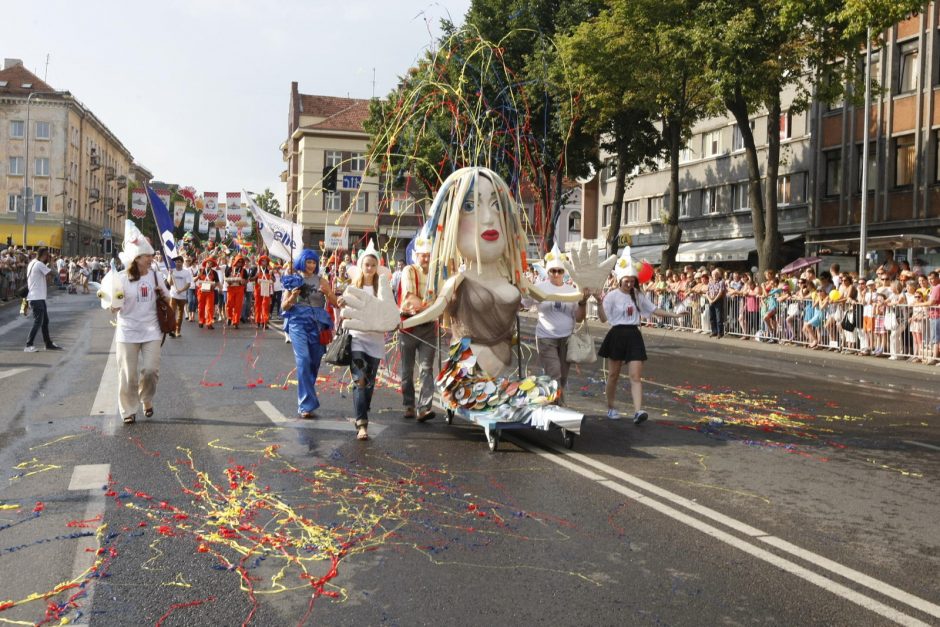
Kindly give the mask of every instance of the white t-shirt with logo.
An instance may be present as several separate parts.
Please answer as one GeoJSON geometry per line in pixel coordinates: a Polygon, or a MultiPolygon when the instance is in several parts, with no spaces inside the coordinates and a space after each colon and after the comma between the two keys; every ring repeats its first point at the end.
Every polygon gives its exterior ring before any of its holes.
{"type": "Polygon", "coordinates": [[[117,314],[118,324],[116,334],[116,341],[126,343],[142,343],[162,339],[163,334],[160,329],[156,311],[156,298],[161,297],[157,287],[163,280],[161,273],[152,271],[133,283],[124,271],[119,274],[125,296],[123,308],[117,314]]]}
{"type": "Polygon", "coordinates": [[[187,294],[188,286],[192,284],[193,279],[192,272],[188,269],[182,268],[178,270],[174,269],[170,272],[171,283],[170,294],[172,298],[182,300],[187,299],[187,294]]]}
{"type": "MultiPolygon", "coordinates": [[[[567,338],[573,334],[575,322],[575,318],[578,307],[577,303],[546,300],[537,304],[538,315],[538,321],[535,332],[536,338],[554,339],[567,338]]],[[[539,289],[548,294],[570,293],[575,290],[572,286],[566,285],[557,286],[549,281],[542,281],[535,286],[539,289]]]]}
{"type": "Polygon", "coordinates": [[[637,289],[635,293],[637,298],[636,304],[631,296],[619,289],[607,293],[604,297],[602,304],[610,326],[627,325],[636,326],[641,322],[641,317],[649,317],[655,311],[656,307],[644,293],[637,289]]]}
{"type": "Polygon", "coordinates": [[[47,297],[47,285],[46,276],[51,270],[47,265],[37,259],[35,259],[29,262],[27,274],[27,281],[28,291],[27,300],[32,301],[45,300],[47,297]]]}

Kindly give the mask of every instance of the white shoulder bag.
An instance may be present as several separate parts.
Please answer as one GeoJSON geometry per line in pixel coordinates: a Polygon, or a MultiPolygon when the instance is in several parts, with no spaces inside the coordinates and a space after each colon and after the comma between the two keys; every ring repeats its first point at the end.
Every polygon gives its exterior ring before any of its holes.
{"type": "Polygon", "coordinates": [[[582,322],[576,328],[573,334],[568,338],[566,359],[568,363],[585,364],[594,363],[597,359],[594,342],[586,323],[582,322]]]}

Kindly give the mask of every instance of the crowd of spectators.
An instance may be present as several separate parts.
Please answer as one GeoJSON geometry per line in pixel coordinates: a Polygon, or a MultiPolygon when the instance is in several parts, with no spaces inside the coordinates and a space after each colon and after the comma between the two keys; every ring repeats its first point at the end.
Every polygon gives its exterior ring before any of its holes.
{"type": "MultiPolygon", "coordinates": [[[[89,293],[88,282],[99,281],[108,268],[108,261],[104,258],[89,256],[66,257],[53,255],[52,267],[54,271],[54,286],[73,292],[89,293]]],[[[10,246],[0,252],[0,301],[5,302],[15,298],[18,291],[26,285],[26,271],[29,261],[35,256],[35,252],[21,247],[10,246]]]]}

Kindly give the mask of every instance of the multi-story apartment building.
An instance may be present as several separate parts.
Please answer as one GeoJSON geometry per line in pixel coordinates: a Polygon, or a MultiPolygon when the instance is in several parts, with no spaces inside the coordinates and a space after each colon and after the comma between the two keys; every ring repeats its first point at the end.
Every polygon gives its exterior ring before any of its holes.
{"type": "MultiPolygon", "coordinates": [[[[691,138],[680,153],[679,220],[683,233],[677,256],[677,263],[730,262],[754,265],[756,256],[748,194],[748,174],[743,143],[733,116],[703,119],[693,127],[691,138]]],[[[603,155],[606,163],[596,177],[584,184],[585,207],[582,212],[584,237],[606,239],[614,211],[621,211],[620,245],[631,244],[634,257],[658,264],[667,239],[663,218],[669,203],[669,161],[660,161],[656,171],[635,171],[624,196],[623,206],[618,209],[613,206],[616,166],[612,155],[603,155]],[[594,216],[588,216],[592,205],[597,207],[594,216]]],[[[809,228],[812,151],[809,115],[785,110],[781,116],[781,164],[778,182],[779,228],[789,246],[801,252],[800,239],[809,228]]],[[[766,161],[767,139],[766,114],[757,114],[750,121],[761,162],[766,161]]],[[[785,103],[792,101],[792,94],[788,94],[785,103]]]]}
{"type": "Polygon", "coordinates": [[[22,246],[23,226],[18,220],[23,208],[25,186],[31,188],[33,221],[27,227],[27,246],[47,246],[66,255],[102,254],[110,251],[110,241],[123,239],[123,222],[126,211],[128,179],[151,176],[141,166],[134,166],[131,153],[102,121],[67,91],[58,91],[27,70],[19,59],[6,59],[0,74],[0,186],[4,191],[0,222],[0,238],[22,246]]]}
{"type": "Polygon", "coordinates": [[[304,245],[316,248],[328,240],[327,233],[339,227],[346,229],[346,249],[354,251],[365,247],[369,238],[375,238],[377,247],[386,249],[393,258],[403,259],[407,242],[416,234],[420,221],[420,207],[405,193],[386,194],[378,176],[369,172],[366,156],[369,137],[362,125],[368,116],[369,100],[300,94],[296,82],[292,82],[289,110],[288,139],[280,146],[288,168],[282,173],[282,179],[287,185],[286,215],[304,227],[304,245]],[[327,191],[323,186],[325,170],[338,167],[336,191],[327,191]]]}
{"type": "MultiPolygon", "coordinates": [[[[871,75],[880,87],[873,95],[869,129],[867,250],[896,249],[899,258],[909,257],[922,258],[930,265],[940,265],[940,100],[937,95],[940,84],[940,25],[937,2],[930,2],[925,11],[900,22],[883,34],[883,47],[872,51],[871,75]]],[[[815,165],[814,212],[809,233],[810,248],[825,253],[857,253],[859,248],[862,189],[863,146],[865,141],[864,103],[848,101],[814,104],[814,132],[819,138],[815,165]]],[[[860,54],[857,63],[864,72],[865,54],[860,54]]]]}

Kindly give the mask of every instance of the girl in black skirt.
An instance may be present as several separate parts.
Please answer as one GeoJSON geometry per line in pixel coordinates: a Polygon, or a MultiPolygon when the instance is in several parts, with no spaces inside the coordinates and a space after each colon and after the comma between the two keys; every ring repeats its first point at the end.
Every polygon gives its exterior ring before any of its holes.
{"type": "Polygon", "coordinates": [[[611,327],[598,351],[598,355],[608,360],[609,375],[606,383],[607,417],[613,420],[619,419],[619,413],[615,408],[615,396],[622,365],[626,362],[631,385],[631,394],[635,411],[633,420],[638,426],[648,418],[648,413],[642,410],[642,365],[647,358],[644,342],[638,326],[642,317],[656,316],[676,318],[680,315],[656,307],[646,294],[636,288],[636,271],[630,258],[630,250],[628,246],[617,263],[616,270],[619,288],[606,294],[602,302],[603,312],[611,327]]]}

